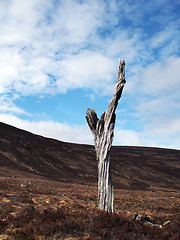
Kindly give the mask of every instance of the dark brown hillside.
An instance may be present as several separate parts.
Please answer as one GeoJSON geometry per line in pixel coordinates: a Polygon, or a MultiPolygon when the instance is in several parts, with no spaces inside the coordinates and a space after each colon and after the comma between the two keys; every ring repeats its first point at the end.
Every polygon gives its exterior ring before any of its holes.
{"type": "Polygon", "coordinates": [[[116,214],[109,214],[97,210],[97,164],[95,158],[94,146],[67,143],[42,137],[16,128],[2,123],[0,123],[0,239],[37,239],[41,240],[52,239],[82,240],[99,239],[164,239],[171,240],[179,239],[179,208],[180,204],[179,191],[180,186],[179,171],[179,167],[180,151],[167,149],[138,147],[112,147],[112,158],[111,156],[113,182],[115,186],[114,193],[115,210],[116,214]],[[148,226],[138,221],[132,221],[132,217],[137,211],[140,215],[146,213],[150,218],[154,224],[159,224],[163,228],[148,226]],[[165,221],[169,221],[167,225],[162,225],[165,221]]]}
{"type": "MultiPolygon", "coordinates": [[[[40,177],[52,180],[70,183],[77,183],[95,185],[97,184],[97,164],[95,158],[95,154],[94,147],[89,145],[83,145],[79,144],[67,143],[39,136],[16,128],[0,122],[0,177],[11,176],[15,177],[24,176],[29,176],[33,173],[33,177],[40,177]]],[[[137,147],[113,147],[112,150],[111,157],[113,182],[116,188],[143,190],[153,190],[161,188],[166,189],[176,190],[180,189],[180,178],[179,174],[180,170],[180,151],[178,150],[157,148],[137,147]]]]}

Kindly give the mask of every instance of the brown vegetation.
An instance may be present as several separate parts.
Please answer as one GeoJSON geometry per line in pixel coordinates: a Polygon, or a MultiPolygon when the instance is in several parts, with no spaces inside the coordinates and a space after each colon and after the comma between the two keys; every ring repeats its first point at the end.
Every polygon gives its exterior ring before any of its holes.
{"type": "Polygon", "coordinates": [[[178,231],[180,227],[179,202],[179,196],[178,192],[150,191],[122,190],[116,190],[115,195],[115,202],[116,214],[108,214],[97,210],[97,191],[96,187],[76,184],[61,183],[47,180],[18,178],[17,179],[1,178],[0,193],[0,214],[1,218],[0,225],[1,232],[16,239],[45,239],[64,239],[70,237],[77,239],[169,239],[178,239],[179,235],[178,231]],[[155,227],[147,226],[140,222],[133,222],[131,219],[135,212],[143,213],[147,213],[151,218],[154,223],[161,224],[170,219],[170,224],[161,229],[155,227]],[[23,180],[25,183],[30,180],[33,184],[27,188],[23,188],[20,186],[23,180]]]}
{"type": "Polygon", "coordinates": [[[97,211],[97,169],[94,151],[92,146],[65,143],[50,139],[43,138],[9,126],[4,124],[0,124],[0,130],[1,134],[0,141],[0,233],[6,235],[6,239],[28,239],[125,239],[179,239],[180,235],[180,218],[179,209],[180,205],[179,182],[179,167],[180,151],[167,149],[131,147],[113,147],[112,152],[113,182],[115,186],[114,198],[115,208],[115,214],[110,214],[103,212],[97,211]],[[130,220],[136,211],[140,214],[145,213],[152,219],[153,223],[162,224],[169,219],[170,223],[161,229],[155,227],[147,226],[140,222],[130,220]],[[20,185],[30,183],[27,188],[20,185]],[[134,187],[139,183],[137,188],[134,187]],[[18,139],[15,143],[14,139],[18,139]]]}

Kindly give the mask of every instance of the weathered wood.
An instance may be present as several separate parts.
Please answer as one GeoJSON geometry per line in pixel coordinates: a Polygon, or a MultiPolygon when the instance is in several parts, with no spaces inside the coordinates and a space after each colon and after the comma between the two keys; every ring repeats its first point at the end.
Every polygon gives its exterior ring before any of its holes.
{"type": "Polygon", "coordinates": [[[119,64],[118,79],[115,87],[115,91],[113,96],[109,104],[107,111],[102,114],[99,120],[96,113],[94,110],[88,108],[86,118],[89,126],[94,136],[95,149],[96,153],[96,158],[98,162],[98,208],[109,212],[113,212],[113,189],[111,176],[110,163],[110,151],[114,135],[114,128],[116,116],[115,111],[117,107],[119,99],[120,99],[125,82],[125,63],[123,59],[122,63],[120,60],[119,64]]]}

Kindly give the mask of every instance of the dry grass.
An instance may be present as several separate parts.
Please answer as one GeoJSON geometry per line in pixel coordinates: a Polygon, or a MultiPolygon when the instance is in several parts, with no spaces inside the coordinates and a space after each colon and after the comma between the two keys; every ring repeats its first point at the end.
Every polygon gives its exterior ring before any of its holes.
{"type": "Polygon", "coordinates": [[[115,214],[110,214],[103,212],[97,210],[97,188],[93,186],[89,186],[77,184],[71,184],[40,179],[8,178],[0,178],[0,228],[2,233],[17,239],[77,239],[173,239],[177,239],[180,235],[179,231],[180,225],[180,216],[178,212],[180,204],[179,196],[178,192],[172,191],[154,191],[115,190],[115,214]],[[161,224],[168,220],[172,221],[163,230],[146,226],[139,222],[135,222],[131,221],[131,217],[135,212],[146,213],[150,216],[154,223],[161,224]],[[31,181],[32,185],[27,188],[23,188],[19,185],[31,181]]]}
{"type": "Polygon", "coordinates": [[[60,142],[56,140],[50,139],[35,135],[2,123],[0,124],[0,240],[13,239],[37,239],[41,240],[48,239],[87,239],[136,239],[145,240],[150,239],[173,240],[180,239],[180,216],[179,212],[180,206],[179,194],[180,184],[179,172],[180,168],[180,151],[176,150],[168,149],[137,147],[113,147],[111,153],[112,174],[115,191],[115,214],[110,214],[103,212],[97,210],[97,163],[95,159],[95,152],[93,146],[60,142]],[[170,219],[170,223],[161,229],[153,227],[147,226],[140,222],[132,221],[131,218],[136,212],[140,213],[145,213],[151,217],[153,223],[161,224],[170,219]],[[27,188],[21,187],[21,185],[29,182],[33,183],[27,188]]]}

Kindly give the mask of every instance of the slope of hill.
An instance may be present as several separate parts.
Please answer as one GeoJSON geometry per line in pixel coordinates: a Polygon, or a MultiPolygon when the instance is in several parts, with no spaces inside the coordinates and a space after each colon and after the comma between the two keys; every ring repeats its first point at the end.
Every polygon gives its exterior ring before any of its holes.
{"type": "MultiPolygon", "coordinates": [[[[97,185],[97,163],[95,159],[95,152],[93,146],[61,142],[56,140],[43,137],[31,133],[0,122],[0,176],[11,176],[15,177],[24,176],[29,176],[45,178],[51,180],[59,181],[69,183],[77,183],[93,185],[97,185]]],[[[160,188],[165,189],[180,189],[180,178],[179,174],[180,170],[180,150],[144,147],[130,147],[124,146],[118,147],[112,147],[111,158],[113,183],[115,188],[143,190],[151,190],[160,188]]]]}
{"type": "Polygon", "coordinates": [[[114,207],[116,214],[109,214],[97,210],[97,163],[95,159],[94,146],[67,143],[47,138],[30,133],[2,123],[0,123],[0,239],[72,239],[76,240],[99,239],[179,239],[179,221],[180,217],[179,212],[180,201],[179,194],[180,182],[179,175],[179,167],[180,151],[167,149],[138,147],[113,147],[111,157],[113,182],[115,186],[114,195],[114,207]],[[162,229],[146,225],[141,222],[136,222],[132,221],[132,216],[137,212],[140,214],[148,214],[154,223],[162,226],[162,229]],[[168,220],[168,225],[162,225],[162,224],[168,220]]]}

